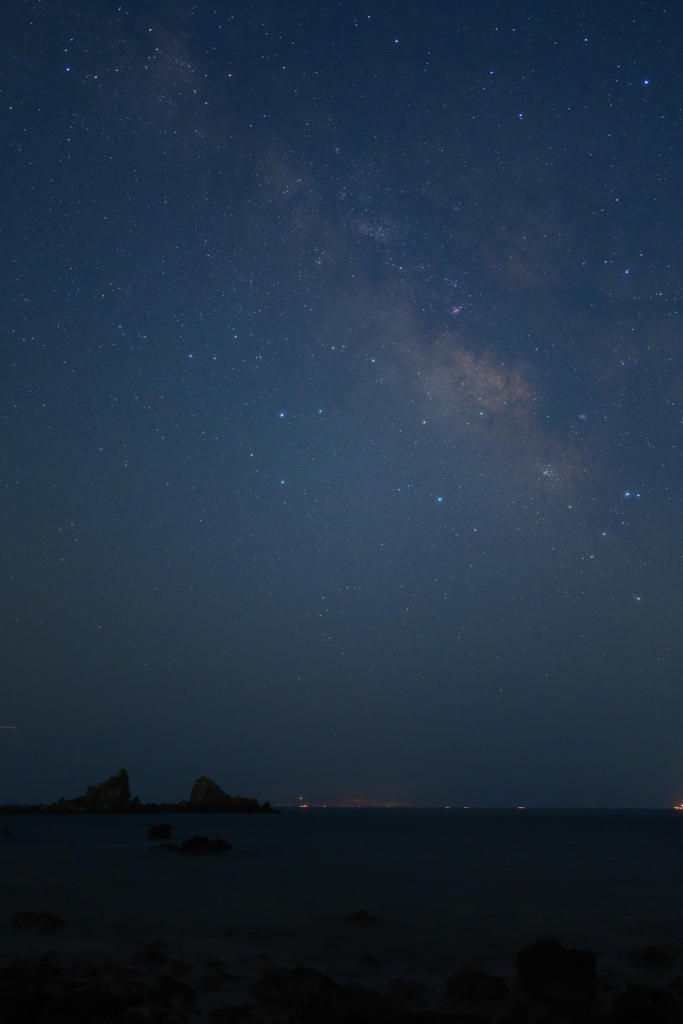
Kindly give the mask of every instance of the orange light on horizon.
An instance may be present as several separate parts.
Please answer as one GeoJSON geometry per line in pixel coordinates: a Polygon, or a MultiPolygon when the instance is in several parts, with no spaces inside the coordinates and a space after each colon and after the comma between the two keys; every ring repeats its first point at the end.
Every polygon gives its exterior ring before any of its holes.
{"type": "Polygon", "coordinates": [[[678,804],[680,805],[676,805],[672,808],[675,810],[683,810],[683,804],[678,804]]]}
{"type": "Polygon", "coordinates": [[[517,810],[518,809],[526,809],[526,807],[522,805],[523,806],[518,806],[517,810]]]}

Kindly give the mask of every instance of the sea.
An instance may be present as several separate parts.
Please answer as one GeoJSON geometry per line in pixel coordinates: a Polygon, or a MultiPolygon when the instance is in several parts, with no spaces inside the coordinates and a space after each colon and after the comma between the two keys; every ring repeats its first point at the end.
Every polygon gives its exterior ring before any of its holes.
{"type": "Polygon", "coordinates": [[[396,979],[411,980],[438,1003],[446,976],[465,963],[513,980],[515,953],[537,939],[552,936],[568,946],[596,950],[599,974],[653,981],[639,974],[629,957],[634,950],[657,944],[683,951],[683,812],[618,810],[310,809],[271,815],[0,815],[0,826],[13,834],[0,844],[0,958],[38,956],[50,950],[65,958],[128,962],[135,951],[156,940],[164,943],[175,960],[197,970],[208,964],[222,965],[229,991],[222,1001],[240,1001],[253,978],[267,966],[313,965],[343,983],[357,983],[388,991],[396,979]],[[233,851],[206,856],[171,853],[146,837],[151,825],[171,824],[175,842],[197,834],[228,839],[233,851]],[[10,927],[14,912],[43,910],[59,915],[67,924],[60,932],[41,934],[18,932],[10,927]],[[361,909],[377,918],[373,927],[352,926],[343,919],[361,909]]]}

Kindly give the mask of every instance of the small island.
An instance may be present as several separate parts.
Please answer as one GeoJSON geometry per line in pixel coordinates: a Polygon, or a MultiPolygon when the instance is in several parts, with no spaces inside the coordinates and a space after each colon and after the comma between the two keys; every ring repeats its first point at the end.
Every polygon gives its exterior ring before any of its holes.
{"type": "Polygon", "coordinates": [[[89,786],[84,795],[71,799],[61,798],[53,804],[28,806],[10,805],[0,807],[1,813],[221,813],[244,814],[272,814],[280,812],[267,801],[261,804],[256,799],[226,794],[216,782],[204,776],[198,778],[192,787],[189,799],[174,803],[142,803],[139,798],[131,796],[129,774],[123,769],[103,782],[89,786]]]}

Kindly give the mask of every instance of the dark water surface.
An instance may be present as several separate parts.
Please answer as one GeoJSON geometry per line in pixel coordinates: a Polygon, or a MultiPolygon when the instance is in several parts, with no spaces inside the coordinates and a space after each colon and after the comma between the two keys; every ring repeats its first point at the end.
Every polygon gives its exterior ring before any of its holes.
{"type": "Polygon", "coordinates": [[[305,962],[326,969],[341,979],[410,972],[414,976],[447,971],[464,962],[510,975],[517,950],[538,938],[551,935],[566,943],[596,949],[602,965],[612,965],[633,948],[656,943],[683,945],[683,813],[670,811],[502,811],[402,809],[379,810],[313,809],[274,816],[196,815],[142,816],[92,815],[6,815],[0,825],[13,831],[12,840],[0,845],[0,955],[49,949],[78,954],[127,955],[142,943],[161,937],[179,957],[271,958],[277,963],[305,962]],[[230,840],[233,852],[209,857],[192,857],[149,848],[147,829],[158,822],[172,823],[174,840],[198,833],[230,840]],[[16,910],[48,910],[65,918],[68,927],[59,935],[33,936],[14,933],[8,923],[16,910]],[[379,918],[376,928],[358,930],[343,923],[343,916],[362,907],[379,918]]]}

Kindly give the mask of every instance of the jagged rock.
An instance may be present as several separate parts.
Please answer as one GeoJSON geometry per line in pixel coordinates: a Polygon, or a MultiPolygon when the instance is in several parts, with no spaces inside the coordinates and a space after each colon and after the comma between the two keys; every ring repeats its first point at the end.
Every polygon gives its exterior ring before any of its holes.
{"type": "Polygon", "coordinates": [[[475,1001],[499,1001],[509,997],[509,988],[504,979],[487,974],[474,968],[464,967],[446,979],[446,986],[449,996],[475,1001]]]}
{"type": "Polygon", "coordinates": [[[596,973],[596,957],[594,951],[570,949],[563,946],[555,939],[542,939],[519,952],[515,958],[520,991],[525,994],[571,1006],[585,1006],[595,998],[598,988],[596,973]]]}
{"type": "Polygon", "coordinates": [[[344,917],[344,922],[351,925],[365,927],[370,927],[376,925],[377,921],[376,916],[370,914],[362,908],[359,911],[349,914],[344,917]]]}
{"type": "Polygon", "coordinates": [[[148,832],[148,839],[171,839],[172,826],[163,824],[158,824],[151,827],[148,832]]]}
{"type": "Polygon", "coordinates": [[[261,806],[255,798],[245,798],[238,796],[231,796],[225,793],[216,782],[204,776],[196,780],[191,791],[189,806],[190,810],[209,812],[238,813],[278,813],[267,801],[261,806]]]}
{"type": "Polygon", "coordinates": [[[19,912],[14,915],[12,920],[12,924],[15,929],[39,931],[51,931],[58,930],[65,927],[65,921],[61,918],[51,913],[44,911],[39,912],[19,912]]]}
{"type": "Polygon", "coordinates": [[[217,853],[223,851],[228,851],[232,849],[231,844],[226,841],[219,838],[212,840],[205,836],[196,835],[180,844],[180,853],[202,854],[217,853]]]}
{"type": "Polygon", "coordinates": [[[84,800],[84,808],[89,811],[118,811],[127,808],[131,800],[131,796],[128,773],[122,768],[118,773],[104,782],[89,786],[86,792],[84,800]]]}
{"type": "Polygon", "coordinates": [[[224,803],[230,800],[229,795],[225,793],[216,782],[202,775],[194,784],[192,788],[189,802],[191,806],[204,808],[213,807],[224,803]]]}

